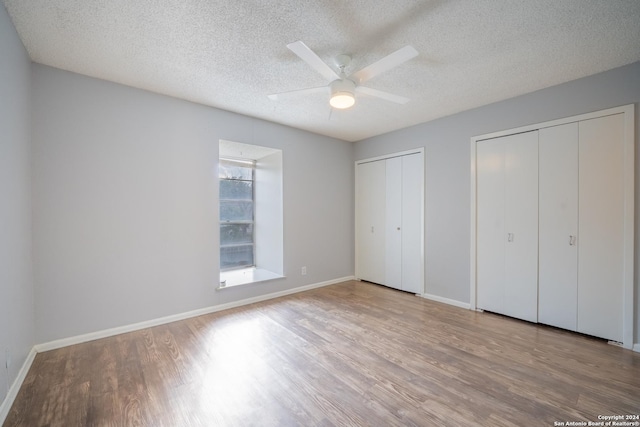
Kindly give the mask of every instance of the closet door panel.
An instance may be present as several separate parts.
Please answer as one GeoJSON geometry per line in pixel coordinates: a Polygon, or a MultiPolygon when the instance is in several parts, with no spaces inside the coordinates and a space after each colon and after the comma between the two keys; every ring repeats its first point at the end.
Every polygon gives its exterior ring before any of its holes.
{"type": "Polygon", "coordinates": [[[497,312],[503,312],[504,305],[505,267],[505,184],[504,143],[502,138],[480,141],[476,146],[477,194],[477,222],[476,277],[477,283],[476,302],[477,308],[497,312]]]}
{"type": "Polygon", "coordinates": [[[538,322],[575,331],[577,327],[578,257],[577,243],[578,224],[578,122],[539,130],[539,247],[538,322]]]}
{"type": "Polygon", "coordinates": [[[534,131],[505,137],[505,228],[507,235],[505,258],[505,314],[533,322],[537,322],[538,234],[538,132],[534,131]]]}
{"type": "Polygon", "coordinates": [[[624,249],[624,115],[618,114],[579,122],[579,238],[578,242],[579,256],[578,281],[578,331],[589,334],[622,342],[622,333],[624,249]]]}
{"type": "Polygon", "coordinates": [[[385,192],[386,196],[386,219],[385,232],[386,236],[385,255],[385,266],[386,276],[384,284],[397,289],[402,289],[402,262],[403,258],[402,249],[402,180],[402,157],[394,157],[386,160],[386,180],[385,182],[386,188],[385,192]]]}
{"type": "Polygon", "coordinates": [[[402,290],[419,294],[424,293],[423,276],[423,236],[422,217],[423,205],[424,161],[421,153],[402,156],[402,277],[402,290]]]}
{"type": "Polygon", "coordinates": [[[358,247],[358,270],[357,274],[360,279],[383,284],[385,280],[385,222],[386,207],[385,190],[386,186],[384,161],[377,161],[357,165],[356,211],[356,240],[358,247]]]}

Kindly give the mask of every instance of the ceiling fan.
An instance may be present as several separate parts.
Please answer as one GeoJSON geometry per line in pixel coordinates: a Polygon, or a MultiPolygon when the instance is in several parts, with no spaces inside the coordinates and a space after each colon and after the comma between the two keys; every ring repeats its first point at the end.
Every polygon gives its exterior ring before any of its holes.
{"type": "Polygon", "coordinates": [[[349,108],[355,104],[355,94],[360,93],[404,105],[410,99],[400,96],[363,86],[360,84],[415,57],[419,54],[412,46],[408,45],[394,52],[366,67],[348,76],[344,73],[352,58],[345,54],[338,55],[335,60],[338,69],[338,73],[324,62],[306,45],[300,40],[287,45],[288,48],[328,80],[330,84],[325,86],[303,89],[268,95],[269,99],[277,100],[290,95],[294,95],[327,92],[331,94],[329,102],[332,107],[340,109],[349,108]]]}

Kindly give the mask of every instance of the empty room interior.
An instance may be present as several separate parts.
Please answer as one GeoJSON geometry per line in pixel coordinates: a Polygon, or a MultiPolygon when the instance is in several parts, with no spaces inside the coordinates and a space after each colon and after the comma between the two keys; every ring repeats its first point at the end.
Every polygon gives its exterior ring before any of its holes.
{"type": "Polygon", "coordinates": [[[640,228],[640,2],[636,0],[429,1],[140,1],[2,0],[0,11],[0,425],[7,426],[221,426],[640,425],[640,250],[637,232],[640,228]]]}

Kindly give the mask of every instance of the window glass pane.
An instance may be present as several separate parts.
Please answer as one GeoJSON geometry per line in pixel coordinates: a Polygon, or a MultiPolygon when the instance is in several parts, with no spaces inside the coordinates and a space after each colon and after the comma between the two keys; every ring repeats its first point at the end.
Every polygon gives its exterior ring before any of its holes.
{"type": "Polygon", "coordinates": [[[226,180],[220,180],[220,199],[239,199],[250,200],[252,199],[253,191],[252,187],[254,182],[250,181],[226,180]]]}
{"type": "Polygon", "coordinates": [[[247,267],[254,265],[253,258],[253,245],[247,245],[245,246],[221,247],[220,250],[220,268],[225,269],[247,267]]]}
{"type": "Polygon", "coordinates": [[[219,198],[220,220],[220,265],[222,270],[227,270],[250,267],[255,265],[254,254],[254,213],[253,194],[254,162],[221,158],[219,164],[219,198]]]}
{"type": "Polygon", "coordinates": [[[223,163],[219,163],[219,179],[235,179],[252,180],[252,170],[253,168],[249,166],[245,167],[234,165],[226,165],[223,163]]]}
{"type": "Polygon", "coordinates": [[[220,200],[220,221],[253,221],[253,201],[220,200]]]}
{"type": "Polygon", "coordinates": [[[253,224],[237,224],[230,223],[228,224],[220,224],[220,245],[233,245],[243,243],[253,243],[253,224]]]}

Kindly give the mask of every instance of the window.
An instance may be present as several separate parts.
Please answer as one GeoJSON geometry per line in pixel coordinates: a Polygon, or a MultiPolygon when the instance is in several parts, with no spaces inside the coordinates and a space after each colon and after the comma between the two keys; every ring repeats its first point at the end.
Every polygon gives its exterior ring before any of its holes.
{"type": "Polygon", "coordinates": [[[274,148],[223,140],[219,140],[219,185],[220,285],[217,289],[284,278],[283,253],[284,226],[283,217],[283,151],[274,148]]]}
{"type": "Polygon", "coordinates": [[[251,267],[255,265],[255,251],[254,228],[255,209],[254,194],[255,162],[250,160],[238,160],[221,158],[219,166],[220,231],[220,267],[221,271],[251,267]]]}

